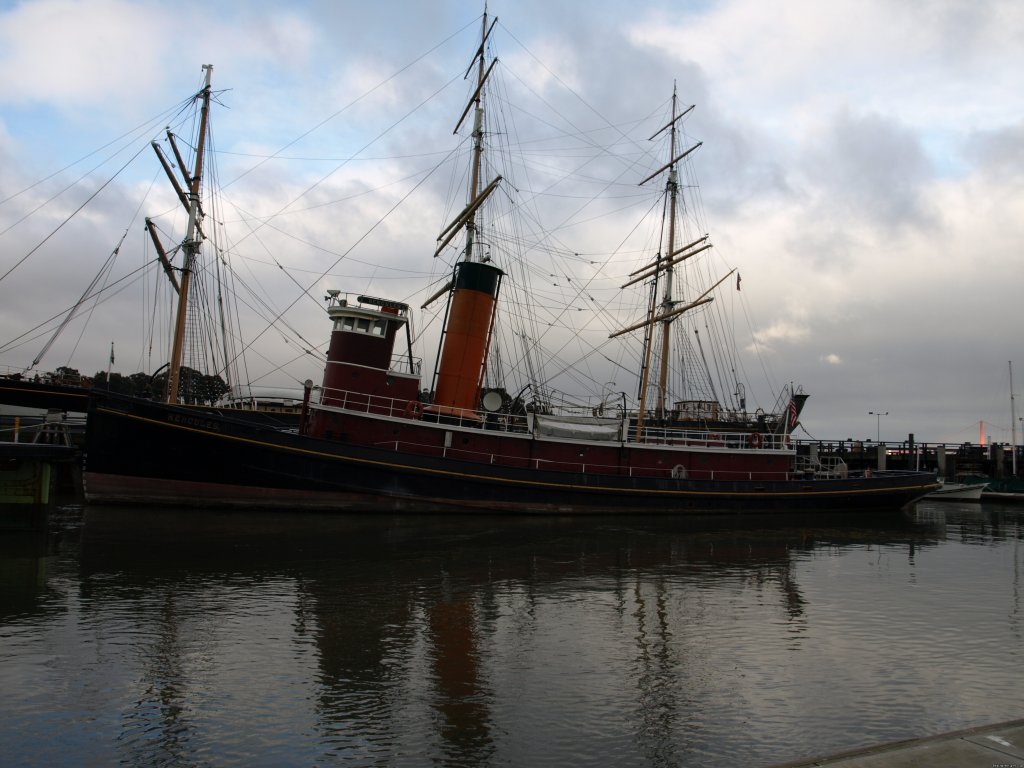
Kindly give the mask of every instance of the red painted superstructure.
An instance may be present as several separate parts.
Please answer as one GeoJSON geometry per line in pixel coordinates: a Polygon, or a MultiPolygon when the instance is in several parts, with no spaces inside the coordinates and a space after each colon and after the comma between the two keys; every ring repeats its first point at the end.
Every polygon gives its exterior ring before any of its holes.
{"type": "MultiPolygon", "coordinates": [[[[560,436],[544,429],[540,421],[558,418],[537,413],[488,412],[480,409],[480,384],[501,271],[484,264],[464,263],[457,268],[447,329],[437,377],[437,393],[430,403],[420,399],[420,378],[407,355],[395,355],[396,341],[409,320],[406,304],[361,296],[355,303],[333,296],[328,311],[333,327],[319,403],[312,406],[308,435],[419,455],[447,457],[490,465],[622,476],[737,480],[778,479],[789,475],[791,452],[778,436],[645,427],[639,440],[629,418],[595,420],[604,431],[582,436],[560,436]]],[[[567,422],[569,430],[580,426],[567,422]]]]}
{"type": "MultiPolygon", "coordinates": [[[[418,402],[419,376],[411,371],[411,360],[407,359],[404,371],[392,365],[396,338],[408,323],[408,308],[405,304],[361,296],[356,304],[335,296],[331,297],[328,314],[333,324],[320,401],[321,405],[387,415],[397,411],[404,414],[408,404],[418,402]]],[[[315,411],[307,433],[316,436],[326,435],[330,428],[325,422],[321,411],[315,411]]]]}

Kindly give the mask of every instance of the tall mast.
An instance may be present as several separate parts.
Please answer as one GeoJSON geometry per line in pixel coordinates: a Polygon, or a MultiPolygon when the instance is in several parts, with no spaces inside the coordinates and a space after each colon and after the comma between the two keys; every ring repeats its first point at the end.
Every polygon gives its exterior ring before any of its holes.
{"type": "MultiPolygon", "coordinates": [[[[480,195],[480,167],[483,157],[483,83],[490,70],[484,70],[484,48],[487,43],[487,10],[484,4],[482,22],[480,26],[480,48],[476,54],[476,92],[472,98],[473,120],[473,162],[469,180],[469,200],[471,205],[480,195]]],[[[473,247],[476,241],[476,210],[474,207],[466,221],[466,261],[474,261],[473,247]]],[[[481,261],[482,255],[474,260],[481,261]]]]}
{"type": "Polygon", "coordinates": [[[652,140],[666,130],[670,130],[670,161],[642,181],[641,185],[665,170],[669,171],[666,187],[668,202],[668,228],[667,239],[651,271],[641,277],[654,277],[655,281],[647,324],[647,339],[641,376],[640,397],[637,422],[637,434],[641,432],[645,418],[647,395],[650,379],[651,359],[657,322],[661,322],[661,354],[658,371],[656,413],[659,418],[665,417],[672,320],[681,313],[674,310],[673,289],[673,265],[696,252],[689,250],[701,242],[696,242],[679,249],[675,247],[676,210],[678,197],[678,181],[676,163],[692,151],[696,146],[677,156],[677,122],[694,107],[678,113],[677,90],[674,83],[670,122],[652,136],[652,140]],[[657,295],[660,281],[661,292],[660,313],[657,295]]]}
{"type": "Polygon", "coordinates": [[[186,236],[183,246],[184,257],[180,284],[178,294],[178,304],[171,357],[169,367],[166,401],[170,403],[177,403],[187,314],[189,291],[194,261],[199,249],[201,238],[197,236],[198,222],[201,212],[200,198],[204,153],[211,93],[211,80],[213,65],[202,65],[205,72],[205,81],[204,86],[198,97],[202,99],[199,133],[197,144],[194,170],[189,191],[189,215],[186,236]]]}
{"type": "MultiPolygon", "coordinates": [[[[657,416],[664,419],[666,411],[665,407],[670,349],[670,331],[673,320],[667,316],[662,322],[662,348],[658,385],[657,416]]],[[[675,249],[676,208],[678,191],[677,172],[674,162],[666,181],[669,200],[668,240],[664,252],[670,255],[675,249]]],[[[672,261],[668,258],[664,271],[662,302],[662,314],[668,315],[673,307],[673,276],[672,261]]],[[[672,102],[672,116],[670,136],[670,157],[674,158],[676,153],[676,130],[677,92],[674,84],[672,102]]]]}

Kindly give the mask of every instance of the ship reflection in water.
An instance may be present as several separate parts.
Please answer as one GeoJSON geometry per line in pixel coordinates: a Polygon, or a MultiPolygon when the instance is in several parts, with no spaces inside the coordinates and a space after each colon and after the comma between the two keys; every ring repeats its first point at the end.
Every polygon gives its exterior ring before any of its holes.
{"type": "Polygon", "coordinates": [[[756,519],[392,517],[265,514],[99,507],[59,514],[48,535],[5,535],[0,541],[1,747],[7,764],[286,765],[736,765],[756,765],[1019,717],[1019,692],[1024,686],[1021,574],[1024,513],[1012,508],[923,504],[905,518],[756,519]]]}

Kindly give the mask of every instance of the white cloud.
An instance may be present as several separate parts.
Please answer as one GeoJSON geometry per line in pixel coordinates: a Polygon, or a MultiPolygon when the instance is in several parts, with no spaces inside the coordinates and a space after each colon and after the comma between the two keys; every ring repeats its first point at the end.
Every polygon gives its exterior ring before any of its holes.
{"type": "Polygon", "coordinates": [[[769,326],[755,333],[755,340],[764,347],[771,348],[778,342],[791,343],[803,341],[810,336],[810,330],[804,318],[791,317],[783,319],[778,319],[769,326]]]}
{"type": "MultiPolygon", "coordinates": [[[[974,403],[980,380],[1024,355],[1016,334],[1024,277],[1019,265],[1024,229],[1024,94],[1016,81],[1024,67],[1024,6],[1014,2],[824,3],[741,0],[628,8],[609,1],[580,21],[576,9],[531,1],[491,3],[501,20],[494,39],[509,90],[522,78],[562,113],[558,125],[599,126],[649,117],[665,104],[675,79],[685,102],[699,105],[686,127],[703,145],[696,162],[710,232],[726,267],[739,266],[759,348],[782,379],[803,381],[813,393],[805,419],[830,437],[863,431],[866,410],[888,408],[891,429],[920,435],[989,417],[974,403]],[[574,93],[557,93],[562,86],[532,56],[543,61],[574,93]]],[[[33,0],[0,11],[0,179],[8,190],[21,189],[197,90],[203,63],[215,64],[214,89],[224,89],[214,125],[224,179],[232,179],[299,137],[299,141],[227,189],[222,218],[239,225],[238,208],[265,216],[298,199],[291,213],[255,235],[236,233],[254,280],[283,307],[297,293],[269,257],[296,268],[304,286],[346,252],[415,181],[400,181],[458,142],[450,133],[468,85],[459,80],[479,34],[478,9],[458,2],[362,5],[342,13],[333,4],[205,3],[33,0]],[[341,162],[388,128],[387,138],[369,154],[391,160],[341,162]],[[454,77],[439,101],[400,121],[405,112],[454,77]],[[412,70],[402,68],[436,44],[442,46],[412,70]],[[343,110],[371,86],[387,82],[371,96],[343,110]],[[357,196],[388,184],[383,195],[357,196]]],[[[127,226],[140,189],[163,184],[148,155],[129,184],[100,196],[106,207],[73,239],[56,238],[40,263],[0,285],[0,328],[21,327],[40,300],[41,273],[56,312],[74,298],[127,226]]],[[[411,295],[414,289],[383,267],[407,267],[410,280],[437,268],[430,245],[448,215],[439,202],[448,186],[465,190],[465,179],[438,173],[335,268],[320,286],[411,295]]],[[[557,232],[557,246],[603,257],[625,240],[633,219],[610,230],[574,183],[578,174],[617,179],[619,198],[602,204],[625,207],[638,178],[623,160],[578,158],[579,174],[538,153],[519,185],[557,193],[535,198],[539,214],[578,210],[583,223],[557,232]]],[[[16,227],[0,241],[0,273],[49,231],[35,222],[16,227]]],[[[0,208],[0,231],[69,181],[67,174],[0,208]]],[[[298,323],[316,344],[326,338],[322,315],[304,298],[298,323]]],[[[121,320],[99,330],[94,360],[78,364],[85,370],[100,368],[121,320]]],[[[136,221],[123,250],[125,260],[144,258],[136,221]]],[[[62,199],[43,210],[52,229],[74,205],[62,199]]],[[[157,214],[176,205],[164,196],[147,202],[143,212],[157,214]]],[[[537,296],[553,302],[568,284],[561,280],[537,296]]],[[[615,310],[633,319],[633,306],[615,310]]]]}
{"type": "Polygon", "coordinates": [[[112,94],[141,91],[162,82],[159,65],[173,11],[169,6],[152,3],[136,3],[119,0],[38,0],[17,5],[0,15],[0,100],[7,103],[24,104],[46,103],[61,109],[70,109],[107,101],[114,109],[119,100],[112,94]]]}

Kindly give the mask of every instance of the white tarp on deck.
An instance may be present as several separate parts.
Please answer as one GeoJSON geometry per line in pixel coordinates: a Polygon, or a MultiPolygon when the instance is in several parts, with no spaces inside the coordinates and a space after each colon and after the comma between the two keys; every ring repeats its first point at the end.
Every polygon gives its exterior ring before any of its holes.
{"type": "Polygon", "coordinates": [[[534,414],[534,425],[535,433],[539,436],[601,441],[620,441],[622,420],[613,418],[557,416],[534,414]]]}

